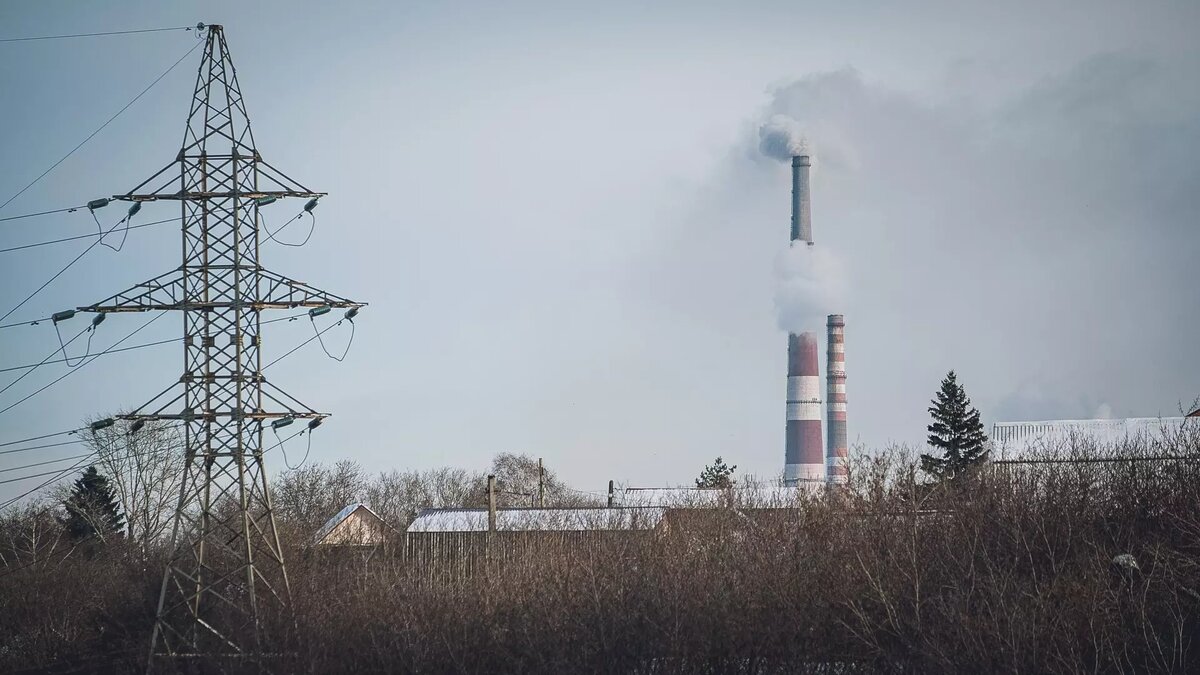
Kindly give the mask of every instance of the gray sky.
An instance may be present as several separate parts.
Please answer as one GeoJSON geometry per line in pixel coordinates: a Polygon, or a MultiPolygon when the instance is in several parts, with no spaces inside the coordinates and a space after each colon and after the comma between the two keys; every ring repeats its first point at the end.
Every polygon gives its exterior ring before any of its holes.
{"type": "MultiPolygon", "coordinates": [[[[813,213],[815,238],[844,266],[850,437],[870,446],[923,439],[927,403],[945,372],[954,367],[987,420],[1172,414],[1200,392],[1196,339],[1200,123],[1195,3],[1070,3],[653,3],[294,3],[0,4],[0,37],[223,22],[264,158],[312,187],[332,193],[319,207],[314,241],[304,249],[266,248],[267,267],[368,303],[347,361],[334,364],[313,345],[274,368],[272,381],[333,418],[313,437],[313,460],[353,457],[368,468],[483,467],[497,451],[539,454],[579,488],[601,491],[609,478],[641,485],[685,483],[718,453],[752,474],[775,474],[783,461],[785,343],[775,311],[776,264],[788,234],[788,168],[757,153],[757,127],[774,113],[801,121],[815,150],[813,213]]],[[[0,45],[1,201],[53,163],[193,45],[190,32],[0,45]]],[[[0,217],[78,204],[132,187],[175,157],[198,57],[198,51],[83,149],[0,213],[0,217]]],[[[81,418],[146,401],[179,375],[179,349],[169,346],[107,356],[0,417],[0,442],[73,427],[81,418]]],[[[34,318],[97,300],[178,265],[178,233],[169,226],[135,231],[121,254],[98,247],[8,320],[34,318]]],[[[86,241],[0,254],[0,312],[6,311],[82,250],[86,241]]],[[[95,230],[85,213],[0,223],[0,248],[95,230]]],[[[58,343],[46,324],[0,331],[0,368],[38,361],[58,343]]],[[[0,396],[0,409],[68,371],[60,363],[37,371],[0,396]]],[[[306,321],[267,334],[267,359],[312,335],[306,321]]],[[[140,325],[146,317],[113,316],[95,336],[102,348],[140,325]]],[[[137,335],[147,341],[178,335],[180,319],[167,317],[137,335]]],[[[143,222],[177,215],[167,204],[145,208],[143,222]]],[[[331,349],[348,335],[330,331],[331,349]]]]}

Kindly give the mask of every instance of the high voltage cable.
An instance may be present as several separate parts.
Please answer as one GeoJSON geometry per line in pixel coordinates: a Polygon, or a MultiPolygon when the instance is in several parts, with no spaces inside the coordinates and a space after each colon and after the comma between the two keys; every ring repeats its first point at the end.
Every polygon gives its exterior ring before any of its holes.
{"type": "Polygon", "coordinates": [[[64,208],[28,214],[0,218],[0,222],[10,221],[15,220],[53,214],[67,212],[74,212],[82,208],[87,208],[86,204],[78,206],[64,208]]]}
{"type": "Polygon", "coordinates": [[[0,455],[10,454],[34,450],[65,446],[85,442],[84,439],[79,439],[75,440],[67,441],[13,449],[0,452],[0,455]]]}
{"type": "MultiPolygon", "coordinates": [[[[176,342],[181,342],[185,338],[169,338],[162,340],[110,350],[103,353],[116,353],[176,342]]],[[[0,373],[35,368],[45,364],[68,362],[67,358],[39,362],[38,364],[30,364],[4,368],[0,368],[0,373]]],[[[298,319],[306,314],[299,314],[291,316],[278,318],[260,322],[260,326],[280,321],[298,319]]],[[[0,394],[4,391],[0,389],[0,394]]]]}
{"type": "MultiPolygon", "coordinates": [[[[90,233],[86,234],[57,239],[0,249],[0,253],[22,250],[42,246],[72,241],[94,237],[103,237],[109,233],[90,233]]],[[[127,230],[133,230],[165,223],[180,221],[182,217],[176,217],[167,219],[140,224],[135,226],[131,225],[125,228],[127,230]]]]}
{"type": "Polygon", "coordinates": [[[132,30],[97,32],[90,33],[36,36],[0,39],[0,43],[77,38],[120,35],[173,31],[190,31],[197,28],[197,26],[185,26],[181,27],[170,27],[132,30]]]}
{"type": "Polygon", "coordinates": [[[124,106],[70,151],[15,194],[10,197],[0,205],[1,210],[65,161],[136,102],[168,74],[204,42],[198,41],[189,50],[124,106]]]}
{"type": "Polygon", "coordinates": [[[87,458],[99,453],[94,453],[86,457],[70,467],[64,469],[55,476],[42,483],[36,487],[21,494],[7,501],[0,506],[0,511],[2,511],[18,501],[44,488],[51,483],[57,480],[86,463],[87,458]]]}
{"type": "Polygon", "coordinates": [[[127,340],[165,315],[165,313],[160,313],[145,323],[105,350],[89,357],[77,367],[68,371],[58,378],[14,403],[0,410],[0,415],[10,410],[57,383],[91,363],[98,357],[110,352],[126,340],[127,340]]]}
{"type": "Polygon", "coordinates": [[[0,329],[4,329],[13,327],[22,326],[36,325],[44,321],[52,320],[51,316],[42,318],[0,325],[0,329]]]}
{"type": "MultiPolygon", "coordinates": [[[[57,472],[53,471],[6,481],[0,481],[0,484],[28,479],[53,474],[55,475],[34,488],[12,498],[0,505],[0,512],[24,498],[42,489],[83,465],[91,458],[100,455],[99,451],[95,451],[86,455],[78,462],[70,467],[57,472]]],[[[311,432],[311,429],[304,428],[281,440],[285,443],[307,432],[311,432]]],[[[116,458],[121,459],[127,459],[135,455],[137,451],[129,451],[116,458]]],[[[275,448],[274,447],[262,451],[263,456],[275,448]]]]}
{"type": "MultiPolygon", "coordinates": [[[[163,340],[110,350],[105,353],[116,353],[165,344],[182,341],[184,338],[170,338],[163,340]]],[[[63,358],[50,361],[45,361],[38,364],[18,366],[0,369],[0,373],[26,369],[36,368],[43,364],[62,363],[68,362],[69,358],[63,358]]]]}
{"type": "MultiPolygon", "coordinates": [[[[118,346],[166,314],[162,312],[105,350],[89,356],[78,366],[14,403],[0,410],[1,415],[49,388],[92,362],[101,356],[115,352],[118,346]]],[[[317,338],[315,335],[262,368],[264,370],[272,365],[285,358],[317,338]]],[[[260,323],[260,325],[279,321],[296,319],[304,315],[281,317],[260,323]]],[[[321,331],[322,333],[339,324],[332,324],[321,331]]]]}
{"type": "MultiPolygon", "coordinates": [[[[10,310],[0,317],[0,321],[6,318],[34,297],[56,279],[64,273],[101,242],[103,235],[92,243],[70,262],[10,310]]],[[[119,222],[103,234],[111,233],[120,226],[121,222],[119,222]]]]}
{"type": "Polygon", "coordinates": [[[94,453],[83,454],[50,460],[14,467],[0,468],[0,473],[4,473],[32,468],[69,461],[82,458],[94,453]]]}
{"type": "Polygon", "coordinates": [[[265,370],[271,366],[289,356],[314,340],[316,340],[325,332],[341,324],[341,321],[330,325],[320,331],[314,336],[309,338],[281,356],[270,362],[265,366],[263,366],[261,370],[265,370]]]}
{"type": "MultiPolygon", "coordinates": [[[[0,480],[0,485],[16,482],[58,473],[58,471],[52,471],[54,470],[15,478],[0,480]]],[[[98,453],[89,453],[83,457],[88,458],[98,453]]]]}
{"type": "Polygon", "coordinates": [[[0,447],[18,444],[52,437],[62,435],[72,434],[87,428],[88,427],[82,427],[80,428],[58,432],[51,433],[19,440],[0,443],[0,447]]]}
{"type": "Polygon", "coordinates": [[[89,331],[89,328],[85,328],[64,344],[60,343],[62,346],[52,352],[40,362],[29,367],[29,370],[7,385],[0,389],[0,394],[2,394],[30,374],[40,366],[48,362],[56,354],[63,350],[65,357],[65,348],[76,340],[85,333],[89,331]]]}

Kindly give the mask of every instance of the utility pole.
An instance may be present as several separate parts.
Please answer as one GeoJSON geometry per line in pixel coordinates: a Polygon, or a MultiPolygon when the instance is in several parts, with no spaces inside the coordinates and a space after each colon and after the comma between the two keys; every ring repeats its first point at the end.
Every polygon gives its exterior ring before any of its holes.
{"type": "Polygon", "coordinates": [[[495,488],[496,480],[494,475],[488,475],[487,481],[488,517],[488,532],[496,532],[496,493],[495,488]]]}
{"type": "Polygon", "coordinates": [[[270,633],[270,626],[290,626],[290,586],[274,517],[263,456],[264,427],[278,428],[306,419],[309,433],[326,417],[280,390],[263,376],[260,314],[267,309],[310,308],[310,317],[344,307],[350,320],[362,305],[267,270],[261,265],[258,209],[284,197],[309,199],[304,211],[311,212],[322,193],[310,190],[268,164],[258,152],[222,26],[199,26],[208,31],[181,148],[173,161],[137,187],[113,199],[135,202],[179,201],[182,211],[182,263],[178,268],[79,311],[108,312],[180,311],[183,318],[184,369],[176,382],[123,419],[135,420],[133,428],[152,420],[175,420],[184,428],[185,457],[172,533],[172,548],[163,579],[150,648],[150,669],[157,658],[233,660],[240,668],[279,652],[287,636],[270,633]]]}
{"type": "Polygon", "coordinates": [[[543,459],[539,457],[538,464],[539,477],[538,482],[538,505],[541,509],[545,507],[544,471],[543,459]]]}
{"type": "Polygon", "coordinates": [[[614,483],[613,479],[608,481],[608,485],[607,508],[613,508],[614,504],[614,483]]]}

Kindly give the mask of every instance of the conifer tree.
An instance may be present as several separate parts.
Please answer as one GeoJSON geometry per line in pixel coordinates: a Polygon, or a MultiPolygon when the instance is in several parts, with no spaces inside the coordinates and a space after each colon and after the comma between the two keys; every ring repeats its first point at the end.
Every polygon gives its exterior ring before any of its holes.
{"type": "Polygon", "coordinates": [[[725,463],[721,457],[717,457],[713,463],[705,467],[700,476],[695,482],[697,487],[706,488],[720,488],[731,487],[733,484],[732,476],[737,467],[736,465],[730,466],[725,463]]]}
{"type": "Polygon", "coordinates": [[[986,446],[987,438],[984,433],[979,411],[972,406],[963,386],[957,380],[956,373],[952,369],[943,380],[940,388],[929,409],[933,421],[927,428],[929,435],[927,439],[928,444],[941,452],[941,457],[930,454],[921,454],[921,469],[940,480],[952,480],[963,475],[971,468],[985,461],[988,455],[986,446]]]}
{"type": "Polygon", "coordinates": [[[93,538],[103,541],[120,535],[124,525],[124,520],[107,477],[99,473],[93,465],[85,470],[80,478],[76,480],[69,496],[64,502],[67,516],[59,519],[70,537],[75,541],[93,538]]]}

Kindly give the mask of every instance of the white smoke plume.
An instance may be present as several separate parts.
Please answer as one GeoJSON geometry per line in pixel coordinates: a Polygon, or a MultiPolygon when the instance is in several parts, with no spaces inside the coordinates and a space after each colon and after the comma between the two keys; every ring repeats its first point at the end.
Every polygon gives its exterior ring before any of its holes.
{"type": "Polygon", "coordinates": [[[775,304],[780,328],[789,332],[797,333],[807,330],[820,332],[823,328],[828,314],[843,312],[847,288],[844,267],[841,260],[827,249],[809,245],[801,241],[795,241],[777,255],[775,262],[775,304]]]}
{"type": "Polygon", "coordinates": [[[807,141],[797,121],[787,115],[777,114],[772,116],[759,127],[759,149],[765,156],[786,162],[796,155],[807,154],[809,149],[807,141]]]}

